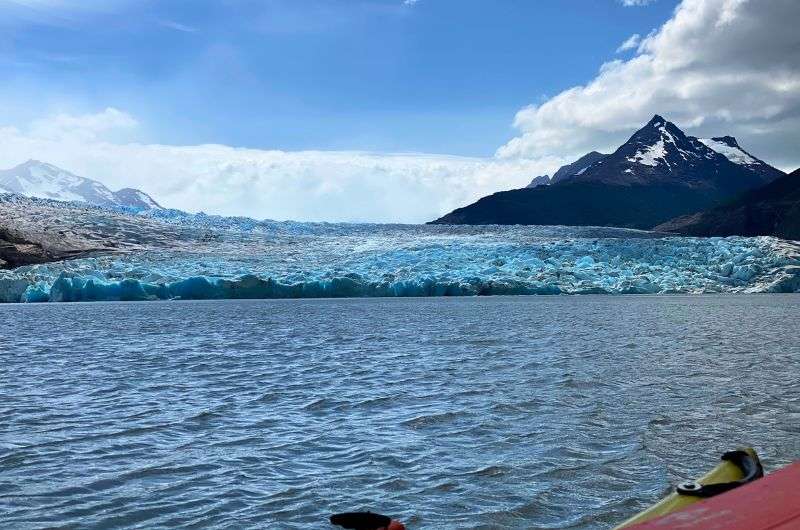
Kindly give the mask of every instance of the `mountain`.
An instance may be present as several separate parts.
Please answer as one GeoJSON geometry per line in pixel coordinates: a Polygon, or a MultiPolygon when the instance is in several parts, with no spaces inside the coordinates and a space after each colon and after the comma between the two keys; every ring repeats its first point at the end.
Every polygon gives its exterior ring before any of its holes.
{"type": "Polygon", "coordinates": [[[536,176],[525,188],[533,188],[555,184],[565,181],[574,176],[582,174],[593,163],[607,156],[596,151],[592,151],[570,164],[565,165],[561,167],[554,173],[552,178],[547,175],[536,176]]]}
{"type": "Polygon", "coordinates": [[[120,205],[143,210],[158,209],[163,209],[152,197],[138,189],[130,188],[124,188],[114,193],[114,197],[120,202],[120,205]]]}
{"type": "Polygon", "coordinates": [[[627,186],[640,185],[662,185],[688,187],[719,196],[728,196],[762,185],[765,180],[762,174],[747,165],[733,162],[726,156],[709,147],[698,139],[684,134],[677,126],[657,115],[613,153],[593,164],[579,175],[575,175],[568,180],[572,183],[588,182],[627,186]]]}
{"type": "Polygon", "coordinates": [[[785,175],[785,173],[773,167],[761,160],[755,157],[740,147],[736,139],[731,136],[724,136],[707,139],[699,139],[703,144],[715,151],[723,155],[732,162],[740,165],[752,171],[758,175],[764,183],[768,183],[785,175]]]}
{"type": "Polygon", "coordinates": [[[533,178],[531,182],[525,188],[535,188],[541,186],[548,186],[551,182],[551,178],[547,175],[542,175],[533,178]]]}
{"type": "Polygon", "coordinates": [[[551,180],[551,184],[557,184],[565,181],[577,175],[582,175],[591,165],[607,156],[596,151],[592,151],[570,164],[561,167],[554,174],[551,180]]]}
{"type": "Polygon", "coordinates": [[[62,201],[77,201],[105,207],[128,207],[142,210],[161,209],[160,205],[147,194],[139,190],[128,188],[113,192],[100,182],[75,175],[50,164],[34,160],[30,160],[11,169],[0,171],[0,192],[13,193],[30,197],[44,198],[62,201]]]}
{"type": "Polygon", "coordinates": [[[800,169],[781,177],[760,188],[754,190],[727,204],[703,212],[674,219],[656,227],[657,230],[695,236],[728,236],[732,235],[749,236],[769,235],[787,239],[800,240],[800,169]]]}
{"type": "Polygon", "coordinates": [[[657,115],[609,156],[594,152],[559,170],[554,176],[549,186],[499,192],[450,213],[433,222],[440,224],[556,224],[614,226],[647,229],[673,218],[715,206],[744,192],[758,187],[785,174],[742,150],[733,138],[706,140],[713,148],[697,138],[686,135],[674,124],[657,115]]]}

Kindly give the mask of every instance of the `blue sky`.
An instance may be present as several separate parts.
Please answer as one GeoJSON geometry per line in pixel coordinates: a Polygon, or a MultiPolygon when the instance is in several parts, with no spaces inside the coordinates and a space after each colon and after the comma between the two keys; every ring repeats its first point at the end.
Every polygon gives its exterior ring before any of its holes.
{"type": "Polygon", "coordinates": [[[399,0],[136,1],[78,2],[38,0],[10,1],[0,41],[4,102],[0,110],[17,122],[33,119],[43,112],[87,112],[106,107],[122,108],[139,119],[138,140],[174,144],[218,143],[259,148],[435,152],[488,157],[513,135],[513,115],[522,107],[590,79],[602,63],[615,57],[615,49],[633,33],[647,34],[669,18],[677,2],[661,0],[646,6],[626,7],[616,0],[547,0],[525,1],[458,0],[420,0],[411,5],[399,0]]]}
{"type": "Polygon", "coordinates": [[[352,0],[0,0],[0,169],[36,158],[114,187],[140,187],[165,205],[188,210],[263,218],[327,221],[425,222],[495,191],[517,188],[593,150],[611,151],[657,113],[699,138],[734,134],[745,149],[785,171],[800,167],[800,2],[794,0],[352,0]]]}

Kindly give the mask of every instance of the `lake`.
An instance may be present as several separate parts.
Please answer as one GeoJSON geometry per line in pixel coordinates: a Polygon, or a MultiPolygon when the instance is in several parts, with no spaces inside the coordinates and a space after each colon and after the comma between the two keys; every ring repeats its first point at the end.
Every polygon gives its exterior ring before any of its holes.
{"type": "Polygon", "coordinates": [[[744,444],[757,447],[769,472],[800,455],[800,294],[674,295],[337,299],[0,305],[0,518],[6,528],[326,528],[329,513],[366,508],[400,518],[412,528],[600,528],[613,526],[668,492],[671,485],[712,468],[722,452],[744,444]]]}

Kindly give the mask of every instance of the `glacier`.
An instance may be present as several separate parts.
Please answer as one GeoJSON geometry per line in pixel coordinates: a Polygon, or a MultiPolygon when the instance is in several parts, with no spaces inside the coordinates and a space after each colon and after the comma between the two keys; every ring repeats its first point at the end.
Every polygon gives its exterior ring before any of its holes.
{"type": "Polygon", "coordinates": [[[80,215],[51,202],[43,206],[27,204],[28,211],[37,206],[37,222],[44,227],[42,210],[57,207],[61,231],[86,238],[92,223],[102,227],[107,238],[112,226],[122,226],[118,243],[92,256],[0,271],[0,302],[52,302],[347,297],[451,296],[607,293],[611,294],[800,292],[800,244],[769,237],[687,238],[636,230],[590,227],[525,226],[378,225],[283,222],[193,214],[172,210],[138,212],[80,208],[80,215]]]}

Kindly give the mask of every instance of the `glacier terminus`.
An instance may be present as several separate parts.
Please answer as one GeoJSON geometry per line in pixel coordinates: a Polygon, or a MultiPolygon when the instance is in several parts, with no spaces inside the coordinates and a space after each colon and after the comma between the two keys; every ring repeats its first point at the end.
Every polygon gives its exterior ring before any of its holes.
{"type": "Polygon", "coordinates": [[[257,221],[249,218],[213,216],[163,209],[108,208],[7,194],[0,196],[0,210],[17,236],[45,250],[66,245],[74,259],[24,265],[0,271],[0,302],[14,302],[346,297],[456,296],[606,293],[610,294],[795,292],[800,290],[800,244],[771,237],[690,238],[637,230],[599,227],[395,225],[257,221]]]}

